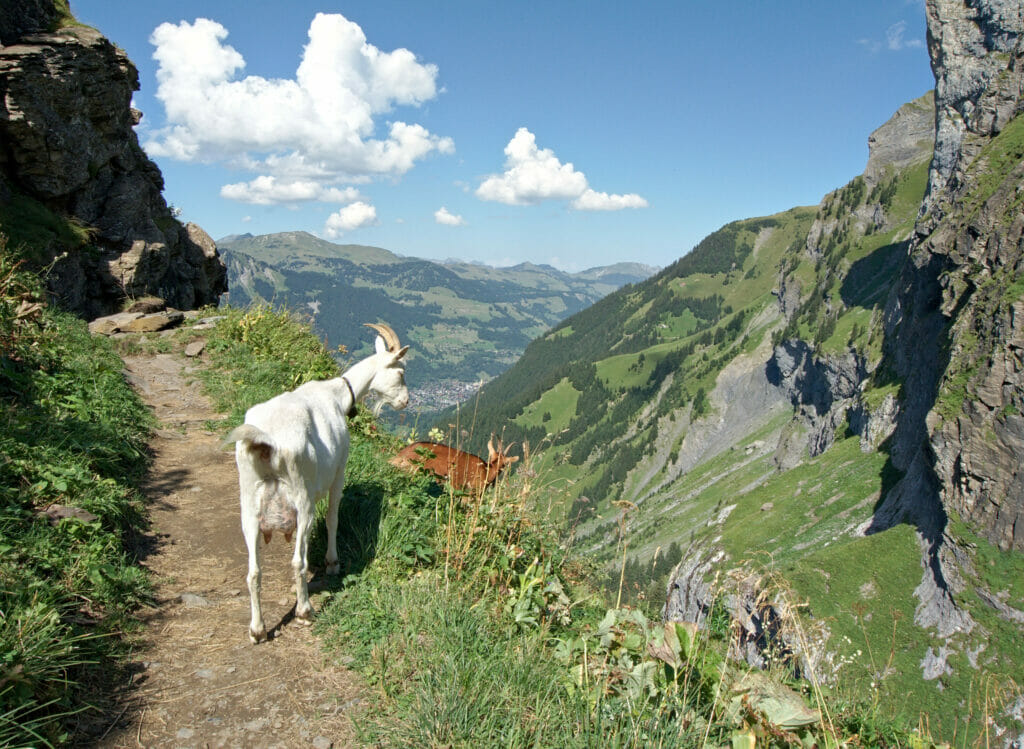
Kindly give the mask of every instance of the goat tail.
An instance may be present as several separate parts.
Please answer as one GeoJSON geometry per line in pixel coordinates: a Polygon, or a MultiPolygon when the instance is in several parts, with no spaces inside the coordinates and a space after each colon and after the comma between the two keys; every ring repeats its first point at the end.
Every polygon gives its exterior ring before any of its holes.
{"type": "Polygon", "coordinates": [[[269,434],[250,424],[242,424],[230,432],[222,441],[222,446],[226,447],[237,442],[242,442],[253,456],[265,462],[269,462],[277,447],[273,438],[269,434]]]}

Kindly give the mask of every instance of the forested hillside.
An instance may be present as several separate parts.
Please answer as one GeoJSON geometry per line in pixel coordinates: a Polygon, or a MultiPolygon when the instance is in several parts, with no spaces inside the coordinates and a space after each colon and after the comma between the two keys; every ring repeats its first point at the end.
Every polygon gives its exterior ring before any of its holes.
{"type": "Polygon", "coordinates": [[[317,331],[334,344],[350,342],[351,332],[368,320],[387,320],[403,338],[416,342],[409,380],[414,389],[446,382],[470,384],[495,377],[515,362],[529,341],[567,316],[581,310],[621,286],[645,279],[656,269],[630,262],[569,275],[549,266],[523,264],[506,269],[455,262],[442,263],[397,255],[379,248],[329,243],[301,231],[271,235],[226,237],[218,243],[227,261],[233,305],[261,301],[288,306],[311,317],[317,331]]]}

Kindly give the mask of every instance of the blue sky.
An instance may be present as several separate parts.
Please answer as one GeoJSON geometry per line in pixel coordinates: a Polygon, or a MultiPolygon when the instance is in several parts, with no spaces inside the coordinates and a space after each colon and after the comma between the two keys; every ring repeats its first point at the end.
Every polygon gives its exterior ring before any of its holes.
{"type": "Polygon", "coordinates": [[[664,266],[689,251],[700,239],[729,221],[814,203],[864,170],[868,135],[900,106],[934,86],[925,45],[925,17],[921,0],[864,0],[780,2],[490,2],[458,0],[443,3],[378,0],[340,3],[194,0],[71,0],[74,13],[125,50],[139,69],[141,87],[133,102],[145,115],[137,134],[166,177],[165,198],[212,235],[305,230],[340,243],[376,245],[410,256],[463,259],[505,266],[526,260],[574,270],[626,260],[664,266]]]}

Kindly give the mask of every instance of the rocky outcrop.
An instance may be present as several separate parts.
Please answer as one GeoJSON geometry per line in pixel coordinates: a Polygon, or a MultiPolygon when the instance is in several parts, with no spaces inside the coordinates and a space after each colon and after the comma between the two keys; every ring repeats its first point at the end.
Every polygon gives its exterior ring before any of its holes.
{"type": "Polygon", "coordinates": [[[928,22],[928,46],[936,82],[936,128],[935,153],[930,172],[928,195],[925,200],[925,211],[937,207],[942,192],[952,180],[951,191],[955,193],[963,174],[987,139],[998,132],[1021,110],[1021,68],[1007,63],[1024,32],[1024,10],[1018,0],[929,0],[926,6],[928,22]]]}
{"type": "Polygon", "coordinates": [[[952,318],[947,340],[951,358],[940,385],[937,402],[925,418],[933,466],[942,487],[942,503],[1004,550],[1024,551],[1024,425],[1024,301],[1014,281],[1024,276],[1024,214],[1020,213],[1017,195],[1024,183],[1024,163],[1018,163],[989,200],[985,201],[973,219],[960,220],[959,210],[928,239],[923,250],[947,258],[941,309],[952,318]]]}
{"type": "MultiPolygon", "coordinates": [[[[33,250],[44,259],[57,258],[48,281],[51,293],[60,305],[90,318],[118,308],[126,297],[154,294],[180,310],[215,302],[226,289],[226,272],[212,240],[197,226],[178,223],[162,196],[163,180],[158,168],[141,150],[133,129],[141,114],[130,108],[132,92],[138,88],[137,71],[125,55],[94,29],[73,25],[52,33],[29,33],[0,49],[0,201],[26,201],[86,230],[87,238],[73,247],[55,240],[33,250]]],[[[25,1],[18,7],[45,7],[46,3],[25,1]]]]}
{"type": "Polygon", "coordinates": [[[708,583],[708,577],[727,559],[721,548],[692,546],[671,574],[662,620],[692,622],[703,628],[716,602],[723,604],[730,614],[735,625],[730,642],[729,658],[745,662],[753,668],[763,669],[773,665],[788,665],[797,675],[822,683],[832,683],[838,669],[830,662],[833,656],[826,647],[830,632],[824,621],[800,622],[791,603],[776,589],[773,595],[767,592],[773,586],[760,575],[738,568],[728,573],[729,580],[723,591],[708,583]]]}
{"type": "Polygon", "coordinates": [[[59,21],[59,14],[53,0],[5,0],[0,6],[0,45],[7,45],[16,43],[25,34],[51,31],[59,21]]]}
{"type": "Polygon", "coordinates": [[[891,228],[903,219],[895,220],[887,214],[888,202],[883,196],[887,187],[893,190],[900,173],[915,165],[929,161],[932,157],[935,134],[934,110],[935,105],[934,92],[928,93],[903,105],[882,125],[868,137],[869,157],[864,173],[845,187],[826,196],[805,240],[805,251],[810,258],[816,261],[826,256],[828,247],[836,245],[849,235],[861,235],[891,228]],[[867,197],[862,203],[859,198],[866,193],[867,197]]]}
{"type": "Polygon", "coordinates": [[[923,96],[902,106],[888,121],[871,133],[868,139],[869,157],[863,176],[869,189],[879,184],[894,171],[901,170],[915,163],[931,158],[934,143],[935,131],[934,115],[935,109],[934,92],[929,92],[923,96]]]}
{"type": "MultiPolygon", "coordinates": [[[[922,678],[936,680],[965,663],[977,669],[977,652],[965,648],[968,633],[984,639],[987,620],[961,602],[980,600],[1005,621],[1020,625],[1020,613],[979,577],[971,544],[954,537],[950,518],[955,516],[1004,551],[1024,551],[1024,284],[1024,119],[1024,47],[1021,3],[998,0],[928,0],[929,46],[936,77],[935,153],[927,195],[913,232],[896,234],[885,264],[863,283],[888,281],[898,269],[881,318],[872,317],[873,335],[883,334],[883,353],[817,355],[810,344],[793,338],[775,347],[767,369],[770,382],[788,393],[797,417],[781,435],[774,457],[780,470],[827,448],[838,426],[860,435],[862,450],[884,449],[890,461],[870,525],[855,530],[872,534],[906,522],[916,527],[922,563],[914,621],[941,639],[920,663],[922,678]]],[[[884,215],[885,201],[871,202],[893,184],[888,163],[917,164],[926,128],[923,106],[906,108],[871,136],[871,155],[862,186],[854,182],[826,198],[801,250],[825,268],[836,234],[892,228],[897,223],[884,215]]],[[[698,622],[707,610],[707,581],[737,565],[712,544],[692,551],[670,582],[665,613],[698,622]]],[[[826,284],[802,291],[783,265],[776,294],[786,320],[808,314],[802,301],[819,292],[823,316],[842,309],[847,299],[830,291],[845,269],[836,262],[826,284]]],[[[734,612],[749,614],[748,642],[758,644],[774,616],[750,607],[756,596],[736,594],[734,612]]],[[[824,662],[811,647],[805,654],[805,667],[824,662]]]]}
{"type": "Polygon", "coordinates": [[[864,359],[852,352],[842,355],[816,356],[812,347],[805,341],[793,339],[776,346],[766,368],[769,382],[781,388],[789,395],[798,419],[804,422],[808,432],[807,453],[813,457],[827,450],[834,441],[836,429],[847,419],[847,411],[852,407],[867,373],[864,359]]]}
{"type": "MultiPolygon", "coordinates": [[[[967,5],[931,0],[928,5],[929,39],[938,87],[938,142],[944,151],[933,164],[929,198],[932,211],[921,220],[911,246],[911,256],[886,310],[887,358],[903,379],[905,396],[892,450],[893,463],[907,475],[887,497],[875,520],[879,528],[909,517],[925,529],[936,549],[941,545],[946,513],[953,512],[1002,549],[1024,550],[1024,477],[1019,458],[1024,451],[1024,305],[1018,281],[1024,271],[1024,224],[1019,197],[1024,180],[1024,120],[1007,120],[1022,110],[1024,70],[1020,3],[978,2],[967,5]]],[[[935,564],[936,574],[943,578],[956,572],[935,564]]]]}

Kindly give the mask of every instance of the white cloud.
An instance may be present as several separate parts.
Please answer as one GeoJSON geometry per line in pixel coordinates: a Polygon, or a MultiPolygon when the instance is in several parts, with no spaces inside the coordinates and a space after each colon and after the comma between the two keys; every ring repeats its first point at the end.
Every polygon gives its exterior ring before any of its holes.
{"type": "MultiPolygon", "coordinates": [[[[377,134],[377,118],[398,106],[416,106],[437,97],[437,66],[419,62],[411,51],[401,48],[387,53],[368,43],[361,28],[341,15],[318,13],[311,23],[300,63],[293,79],[270,79],[255,75],[241,76],[246,60],[225,41],[229,31],[210,19],[159,25],[150,36],[158,66],[158,97],[164,105],[169,125],[153,133],[145,145],[150,154],[187,161],[220,162],[254,171],[279,182],[278,191],[296,190],[301,182],[315,181],[324,185],[359,182],[378,176],[400,176],[412,168],[415,162],[432,152],[453,153],[453,140],[432,134],[422,125],[395,120],[388,123],[386,134],[377,134]]],[[[275,191],[238,183],[226,191],[243,199],[257,195],[273,202],[275,191]]]]}
{"type": "Polygon", "coordinates": [[[924,46],[923,40],[917,38],[905,39],[906,30],[908,25],[906,21],[900,21],[889,26],[885,33],[886,39],[884,43],[877,39],[865,38],[858,39],[857,43],[863,46],[873,54],[879,53],[883,48],[892,51],[899,51],[904,49],[919,48],[924,46]]]}
{"type": "Polygon", "coordinates": [[[588,187],[584,174],[576,171],[571,163],[562,164],[550,149],[538,149],[535,137],[527,128],[521,126],[503,151],[506,155],[506,171],[500,175],[493,175],[484,180],[475,193],[482,199],[517,205],[532,205],[547,199],[569,199],[579,196],[588,187]]]}
{"type": "Polygon", "coordinates": [[[345,232],[377,223],[377,216],[375,207],[362,201],[357,201],[342,208],[328,217],[323,230],[328,238],[336,238],[345,232]]]}
{"type": "Polygon", "coordinates": [[[244,223],[248,223],[252,221],[252,217],[250,215],[246,215],[240,220],[244,223]]]}
{"type": "Polygon", "coordinates": [[[360,196],[359,191],[352,187],[343,188],[329,187],[312,180],[302,180],[284,181],[272,176],[260,176],[248,182],[233,183],[222,186],[220,192],[221,197],[241,202],[262,205],[316,201],[334,203],[348,203],[358,200],[360,196]]]}
{"type": "Polygon", "coordinates": [[[645,207],[648,203],[637,194],[619,195],[596,192],[589,188],[585,175],[575,169],[572,163],[561,163],[551,149],[538,149],[535,136],[526,127],[521,127],[505,148],[506,168],[504,173],[487,177],[476,190],[476,195],[481,199],[513,205],[534,205],[546,200],[570,200],[572,207],[578,210],[616,210],[624,208],[645,207]]]}
{"type": "Polygon", "coordinates": [[[647,200],[635,193],[620,195],[597,192],[589,188],[572,202],[572,206],[579,210],[619,210],[625,208],[641,208],[648,207],[647,200]]]}
{"type": "Polygon", "coordinates": [[[465,221],[461,215],[456,215],[449,212],[446,207],[443,206],[433,214],[437,223],[452,226],[461,226],[465,224],[465,221]]]}
{"type": "Polygon", "coordinates": [[[886,32],[887,48],[893,51],[898,51],[905,48],[919,48],[923,46],[923,42],[919,39],[903,39],[906,32],[907,25],[907,21],[899,21],[888,28],[886,32]]]}

